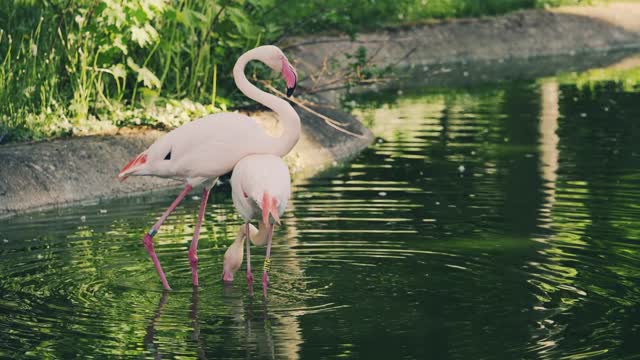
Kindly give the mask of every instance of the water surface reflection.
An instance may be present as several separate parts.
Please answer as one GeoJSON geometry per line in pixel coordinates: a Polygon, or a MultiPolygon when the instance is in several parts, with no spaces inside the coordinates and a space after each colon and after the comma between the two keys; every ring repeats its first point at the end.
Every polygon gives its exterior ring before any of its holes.
{"type": "MultiPolygon", "coordinates": [[[[499,358],[579,358],[587,356],[630,358],[640,353],[640,306],[640,169],[638,86],[640,69],[625,67],[607,77],[599,72],[562,75],[558,77],[456,88],[397,89],[348,97],[345,102],[367,121],[379,139],[373,146],[348,164],[296,184],[289,211],[275,237],[269,298],[250,296],[241,270],[234,284],[226,287],[219,281],[224,250],[232,242],[240,220],[234,213],[226,185],[214,192],[202,233],[200,249],[201,289],[192,290],[187,253],[199,201],[192,198],[177,210],[157,237],[156,249],[175,292],[163,293],[139,237],[176,195],[169,192],[0,220],[0,357],[122,356],[212,358],[499,358]]],[[[256,249],[253,262],[261,263],[265,249],[256,249]]]]}

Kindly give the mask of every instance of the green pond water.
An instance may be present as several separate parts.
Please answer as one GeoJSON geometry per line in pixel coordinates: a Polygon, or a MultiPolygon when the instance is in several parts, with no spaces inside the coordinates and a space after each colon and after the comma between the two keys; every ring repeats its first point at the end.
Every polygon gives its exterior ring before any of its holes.
{"type": "MultiPolygon", "coordinates": [[[[295,185],[290,206],[274,238],[270,293],[265,300],[258,280],[254,297],[250,296],[242,269],[231,286],[220,282],[223,255],[241,222],[232,207],[228,183],[214,190],[207,212],[199,249],[201,288],[193,290],[187,255],[200,200],[190,196],[167,221],[156,238],[156,249],[174,291],[165,294],[142,243],[142,236],[177,194],[176,190],[27,215],[0,220],[0,358],[142,357],[149,358],[269,359],[324,358],[403,359],[640,358],[640,83],[639,68],[624,70],[587,72],[532,80],[505,81],[466,87],[391,90],[348,97],[344,102],[366,121],[378,138],[372,146],[350,162],[295,185]]],[[[253,267],[261,267],[265,248],[253,248],[253,267]]]]}

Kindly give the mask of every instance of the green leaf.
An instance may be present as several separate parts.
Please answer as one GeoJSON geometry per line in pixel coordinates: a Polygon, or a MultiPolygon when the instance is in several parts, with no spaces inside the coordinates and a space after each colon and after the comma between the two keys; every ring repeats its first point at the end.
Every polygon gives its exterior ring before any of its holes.
{"type": "Polygon", "coordinates": [[[133,41],[137,42],[140,47],[143,47],[147,44],[151,42],[151,40],[149,34],[142,28],[135,25],[131,27],[131,36],[133,41]]]}
{"type": "Polygon", "coordinates": [[[161,86],[161,82],[157,76],[147,68],[138,66],[131,57],[127,57],[127,64],[133,71],[137,73],[137,82],[143,82],[146,87],[151,88],[155,87],[158,88],[161,86]]]}
{"type": "Polygon", "coordinates": [[[115,64],[117,65],[113,65],[110,69],[114,77],[119,78],[125,78],[126,76],[126,70],[123,64],[115,64]]]}

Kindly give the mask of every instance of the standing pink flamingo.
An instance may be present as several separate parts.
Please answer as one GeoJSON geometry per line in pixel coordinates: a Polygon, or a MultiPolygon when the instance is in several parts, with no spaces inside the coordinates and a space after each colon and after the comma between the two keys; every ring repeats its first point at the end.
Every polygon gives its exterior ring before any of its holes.
{"type": "Polygon", "coordinates": [[[296,86],[297,75],[295,70],[281,50],[274,46],[261,46],[247,52],[238,59],[232,71],[236,85],[246,96],[268,107],[277,113],[284,130],[279,137],[271,137],[252,118],[236,113],[224,113],[209,115],[185,124],[164,135],[126,165],[117,176],[123,181],[130,176],[152,176],[181,179],[187,183],[184,189],[144,237],[144,245],[151,257],[165,289],[171,290],[153,247],[153,238],[164,221],[191,190],[195,186],[207,182],[204,188],[198,217],[189,253],[193,284],[198,287],[197,262],[197,246],[200,229],[210,191],[216,182],[218,177],[232,170],[239,160],[250,154],[271,154],[281,157],[287,154],[296,144],[300,136],[301,126],[299,116],[290,104],[286,101],[259,89],[248,81],[244,73],[245,65],[252,60],[258,60],[283,75],[287,88],[287,96],[291,95],[296,86]]]}
{"type": "MultiPolygon", "coordinates": [[[[274,223],[280,223],[280,217],[286,208],[291,192],[289,171],[283,160],[279,157],[267,154],[263,155],[250,155],[239,161],[235,167],[231,178],[232,194],[234,205],[245,221],[245,228],[244,235],[256,245],[263,244],[266,237],[267,248],[263,269],[263,287],[265,294],[269,282],[268,275],[274,223]],[[259,218],[259,231],[250,225],[250,221],[259,218]]],[[[225,253],[223,269],[223,281],[233,281],[234,272],[238,270],[242,262],[242,239],[240,235],[225,253]]],[[[247,280],[250,284],[254,281],[251,269],[249,240],[246,244],[247,262],[247,280]]]]}

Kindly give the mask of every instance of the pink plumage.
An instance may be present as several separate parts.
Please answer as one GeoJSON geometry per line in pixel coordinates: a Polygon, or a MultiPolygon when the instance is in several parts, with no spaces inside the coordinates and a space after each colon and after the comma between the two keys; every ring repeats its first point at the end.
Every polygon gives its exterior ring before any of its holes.
{"type": "MultiPolygon", "coordinates": [[[[289,169],[281,158],[273,155],[266,154],[262,155],[251,155],[244,158],[235,166],[231,180],[233,203],[237,210],[245,221],[243,233],[246,237],[247,271],[247,280],[251,287],[253,280],[253,275],[251,269],[250,242],[256,245],[267,244],[267,248],[262,280],[265,296],[268,285],[268,273],[274,224],[280,224],[280,218],[286,209],[291,193],[289,169]],[[259,220],[259,230],[255,231],[249,223],[253,220],[259,220]]],[[[233,281],[234,274],[240,267],[243,258],[242,247],[243,238],[237,238],[225,253],[223,269],[223,281],[233,281]]]]}
{"type": "Polygon", "coordinates": [[[203,219],[209,192],[219,176],[231,171],[238,161],[251,154],[269,154],[279,157],[286,155],[296,144],[300,136],[301,128],[299,116],[290,104],[286,101],[259,89],[248,81],[244,73],[245,65],[252,60],[258,60],[282,74],[287,84],[287,94],[290,96],[297,80],[295,71],[280,49],[274,46],[261,46],[245,53],[237,61],[233,70],[234,79],[237,87],[248,97],[268,107],[276,112],[284,130],[279,137],[269,136],[255,120],[242,114],[228,113],[209,115],[193,121],[173,130],[159,139],[125,166],[117,176],[123,181],[131,176],[153,176],[180,179],[186,182],[185,188],[153,227],[144,237],[144,244],[151,257],[165,289],[170,288],[153,247],[153,237],[169,215],[194,186],[206,182],[194,235],[189,254],[194,285],[198,286],[197,263],[197,245],[200,227],[203,219]]]}

